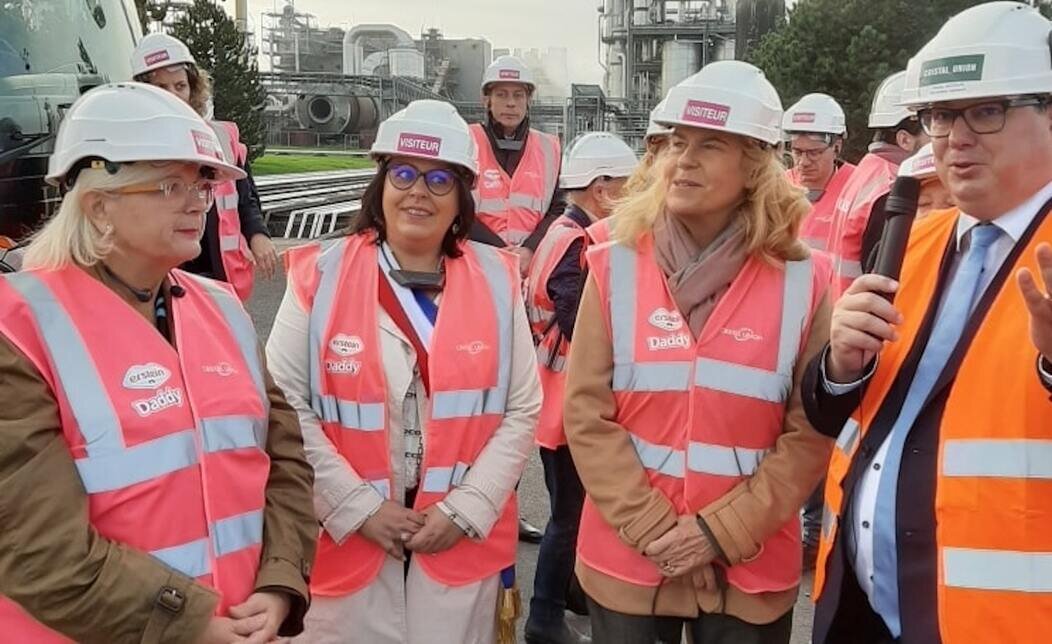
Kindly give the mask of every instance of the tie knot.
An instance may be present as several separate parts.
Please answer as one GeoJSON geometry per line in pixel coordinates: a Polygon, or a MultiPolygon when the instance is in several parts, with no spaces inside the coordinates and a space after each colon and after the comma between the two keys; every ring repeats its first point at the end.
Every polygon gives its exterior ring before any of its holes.
{"type": "Polygon", "coordinates": [[[971,234],[971,250],[985,250],[991,246],[999,237],[1001,233],[1001,229],[997,226],[992,224],[980,224],[973,228],[971,234]]]}

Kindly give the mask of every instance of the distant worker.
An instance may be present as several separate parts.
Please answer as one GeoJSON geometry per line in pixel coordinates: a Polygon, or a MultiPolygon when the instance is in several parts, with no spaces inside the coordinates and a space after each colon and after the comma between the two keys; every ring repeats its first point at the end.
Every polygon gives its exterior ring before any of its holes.
{"type": "MultiPolygon", "coordinates": [[[[478,149],[479,176],[473,191],[477,215],[470,236],[472,240],[505,248],[518,255],[521,274],[525,279],[534,253],[548,225],[563,212],[564,204],[557,194],[561,148],[558,138],[530,127],[528,110],[536,88],[531,71],[519,58],[501,55],[486,69],[481,88],[482,102],[486,110],[485,122],[469,126],[478,149]]],[[[522,518],[519,527],[521,541],[539,544],[543,533],[522,518]]]]}
{"type": "Polygon", "coordinates": [[[581,518],[576,571],[588,601],[593,640],[598,644],[679,642],[684,631],[703,644],[788,644],[801,576],[800,509],[825,470],[832,442],[814,430],[803,415],[798,389],[806,365],[828,338],[830,261],[799,242],[796,232],[810,205],[787,179],[780,158],[782,106],[776,91],[758,68],[740,61],[713,62],[672,89],[658,122],[674,127],[669,144],[669,174],[616,207],[615,241],[588,249],[589,270],[569,355],[564,407],[566,436],[587,495],[581,518]]]}
{"type": "Polygon", "coordinates": [[[903,99],[932,138],[935,163],[957,207],[928,214],[911,228],[900,281],[869,273],[857,279],[834,309],[829,345],[808,367],[802,394],[806,413],[820,432],[839,437],[830,462],[826,490],[826,521],[815,579],[814,644],[1041,644],[1052,641],[1052,400],[1052,135],[1051,23],[1035,8],[1014,1],[979,4],[952,17],[908,63],[903,99]]]}
{"type": "Polygon", "coordinates": [[[932,143],[928,143],[915,154],[904,161],[899,168],[899,176],[913,177],[921,181],[921,187],[918,204],[917,218],[921,219],[933,211],[946,209],[954,207],[954,201],[946,185],[941,179],[937,170],[932,143]]]}
{"type": "Polygon", "coordinates": [[[929,141],[914,113],[901,106],[901,95],[906,76],[904,70],[891,75],[882,82],[875,93],[869,117],[869,127],[874,130],[872,143],[844,188],[837,203],[833,232],[828,248],[834,258],[834,292],[838,297],[864,271],[863,259],[868,257],[880,238],[884,221],[883,217],[870,215],[883,212],[883,204],[897,175],[900,163],[929,141]]]}
{"type": "Polygon", "coordinates": [[[538,249],[530,270],[527,299],[530,321],[538,348],[538,360],[544,400],[536,435],[550,500],[551,516],[540,545],[530,612],[525,631],[528,644],[566,644],[577,641],[564,621],[568,590],[573,575],[574,557],[584,492],[566,442],[563,426],[563,393],[566,357],[573,333],[584,277],[584,252],[589,243],[585,228],[607,218],[627,179],[637,168],[637,156],[621,138],[609,133],[589,133],[578,138],[569,149],[563,163],[559,186],[566,191],[568,206],[564,214],[550,226],[538,249]]]}
{"type": "MultiPolygon", "coordinates": [[[[787,110],[783,119],[783,131],[788,141],[793,164],[788,173],[791,181],[807,190],[807,197],[813,208],[801,226],[800,238],[815,250],[830,251],[836,204],[856,167],[840,158],[847,135],[845,115],[842,108],[833,97],[814,92],[805,96],[787,110]]],[[[809,529],[816,528],[813,536],[816,549],[820,522],[820,516],[816,525],[805,525],[805,542],[809,529]]]]}
{"type": "Polygon", "coordinates": [[[301,632],[318,529],[311,507],[313,473],[305,455],[297,416],[269,375],[252,321],[229,286],[176,269],[196,254],[216,181],[235,180],[244,172],[225,161],[216,135],[190,107],[170,94],[147,85],[131,82],[100,86],[85,93],[67,111],[58,132],[46,180],[65,189],[61,207],[28,246],[23,271],[0,277],[0,594],[0,637],[4,642],[41,644],[159,642],[203,644],[266,642],[301,632]]]}
{"type": "Polygon", "coordinates": [[[277,253],[266,226],[247,158],[247,147],[240,141],[238,125],[230,121],[211,121],[210,104],[213,89],[208,73],[197,65],[188,47],[178,39],[163,33],[153,33],[144,37],[133,52],[131,62],[135,80],[151,84],[174,94],[189,104],[207,121],[218,137],[227,160],[245,171],[245,178],[218,184],[215,190],[215,202],[208,214],[200,255],[187,262],[182,268],[188,271],[230,283],[243,301],[247,301],[253,289],[254,269],[258,269],[266,280],[273,276],[277,267],[277,253]]]}
{"type": "Polygon", "coordinates": [[[624,187],[624,193],[630,194],[638,191],[648,186],[652,176],[652,170],[658,158],[666,148],[672,129],[654,122],[654,116],[660,114],[666,102],[661,101],[651,112],[644,138],[645,149],[644,154],[634,173],[629,178],[624,187]]]}
{"type": "Polygon", "coordinates": [[[311,583],[314,599],[307,618],[303,644],[493,644],[499,617],[509,621],[497,603],[510,597],[508,572],[517,552],[517,504],[515,488],[532,448],[542,394],[515,258],[486,245],[466,241],[475,212],[470,190],[476,176],[476,150],[466,122],[445,102],[420,99],[381,123],[371,153],[379,168],[363,197],[362,213],[346,236],[289,250],[287,255],[289,283],[266,348],[276,377],[300,415],[308,457],[316,471],[315,506],[322,531],[311,583]]]}

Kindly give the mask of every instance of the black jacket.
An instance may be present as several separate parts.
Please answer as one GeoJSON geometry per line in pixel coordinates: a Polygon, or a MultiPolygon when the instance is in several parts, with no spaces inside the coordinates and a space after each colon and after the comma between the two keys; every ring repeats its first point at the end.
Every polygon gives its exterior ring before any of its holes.
{"type": "MultiPolygon", "coordinates": [[[[196,258],[184,264],[182,268],[187,271],[220,280],[227,281],[221,258],[217,210],[214,203],[206,217],[204,234],[201,243],[201,254],[196,258]]],[[[242,236],[248,241],[258,234],[269,235],[264,219],[257,190],[247,162],[243,168],[248,175],[243,179],[236,181],[238,196],[238,209],[242,236]]]]}

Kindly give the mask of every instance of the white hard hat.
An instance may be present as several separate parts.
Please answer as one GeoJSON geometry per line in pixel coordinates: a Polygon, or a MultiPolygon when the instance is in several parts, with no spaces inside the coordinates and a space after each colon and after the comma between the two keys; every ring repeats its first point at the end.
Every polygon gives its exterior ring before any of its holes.
{"type": "Polygon", "coordinates": [[[888,76],[880,85],[875,93],[869,117],[868,127],[875,129],[892,128],[913,115],[911,111],[902,106],[902,94],[906,80],[906,71],[901,71],[888,76]]]}
{"type": "Polygon", "coordinates": [[[904,160],[899,167],[898,176],[903,177],[910,177],[922,180],[936,176],[936,172],[935,161],[932,144],[928,143],[918,150],[915,154],[904,160]]]}
{"type": "Polygon", "coordinates": [[[638,162],[635,152],[618,136],[605,132],[593,132],[581,136],[568,149],[563,160],[559,186],[565,189],[585,189],[596,179],[604,176],[618,178],[629,177],[634,171],[638,162]]]}
{"type": "Polygon", "coordinates": [[[481,88],[484,95],[489,86],[496,83],[516,83],[524,85],[532,92],[536,87],[531,72],[522,60],[513,56],[506,55],[499,57],[488,66],[484,74],[481,88]]]}
{"type": "Polygon", "coordinates": [[[669,126],[677,125],[709,129],[742,135],[776,146],[780,141],[782,106],[778,93],[759,68],[741,61],[728,60],[711,63],[669,90],[664,108],[654,122],[669,126]]]}
{"type": "Polygon", "coordinates": [[[161,68],[179,64],[197,64],[185,43],[169,35],[161,33],[152,33],[145,36],[138,44],[132,54],[131,59],[133,78],[161,68]]]}
{"type": "Polygon", "coordinates": [[[902,101],[911,108],[918,109],[935,102],[1031,94],[1052,94],[1052,60],[1050,56],[1050,22],[1034,8],[1017,2],[992,2],[971,7],[951,18],[939,31],[909,62],[902,101]]]}
{"type": "Polygon", "coordinates": [[[803,97],[785,112],[782,128],[785,133],[807,133],[830,134],[842,136],[846,133],[846,121],[844,111],[835,99],[828,95],[820,93],[812,93],[803,97]]]}
{"type": "Polygon", "coordinates": [[[669,127],[661,125],[655,122],[655,117],[660,115],[665,108],[667,99],[663,99],[651,112],[647,129],[644,136],[644,141],[649,142],[653,137],[670,135],[673,130],[669,127]]]}
{"type": "Polygon", "coordinates": [[[245,178],[245,171],[225,161],[222,146],[215,133],[190,106],[173,94],[145,83],[127,82],[103,85],[86,92],[70,107],[59,128],[46,179],[51,183],[58,185],[79,162],[90,159],[100,159],[114,163],[151,162],[184,162],[195,163],[215,169],[217,180],[233,180],[245,178]]]}
{"type": "Polygon", "coordinates": [[[461,166],[477,176],[478,172],[477,149],[467,124],[451,104],[435,100],[416,100],[380,124],[371,152],[373,158],[396,155],[440,161],[461,166]]]}

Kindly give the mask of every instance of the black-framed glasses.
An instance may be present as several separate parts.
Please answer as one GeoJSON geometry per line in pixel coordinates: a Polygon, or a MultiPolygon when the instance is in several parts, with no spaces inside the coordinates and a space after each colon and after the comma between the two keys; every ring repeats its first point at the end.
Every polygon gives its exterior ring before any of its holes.
{"type": "Polygon", "coordinates": [[[805,157],[809,161],[814,162],[820,159],[823,154],[832,148],[832,145],[826,145],[826,146],[819,148],[805,150],[791,147],[790,149],[790,153],[794,161],[798,161],[805,157]]]}
{"type": "Polygon", "coordinates": [[[970,130],[976,134],[996,134],[1004,129],[1009,109],[1023,107],[1045,105],[1049,100],[1039,97],[1021,97],[980,103],[957,109],[945,107],[932,107],[920,110],[917,115],[924,130],[932,138],[944,138],[949,135],[958,117],[962,117],[970,130]]]}
{"type": "Polygon", "coordinates": [[[388,169],[387,175],[390,182],[396,189],[404,191],[409,190],[420,177],[424,178],[425,185],[430,193],[435,196],[443,196],[449,194],[455,187],[457,178],[455,172],[449,169],[439,168],[424,172],[412,165],[407,163],[392,164],[388,169]]]}

